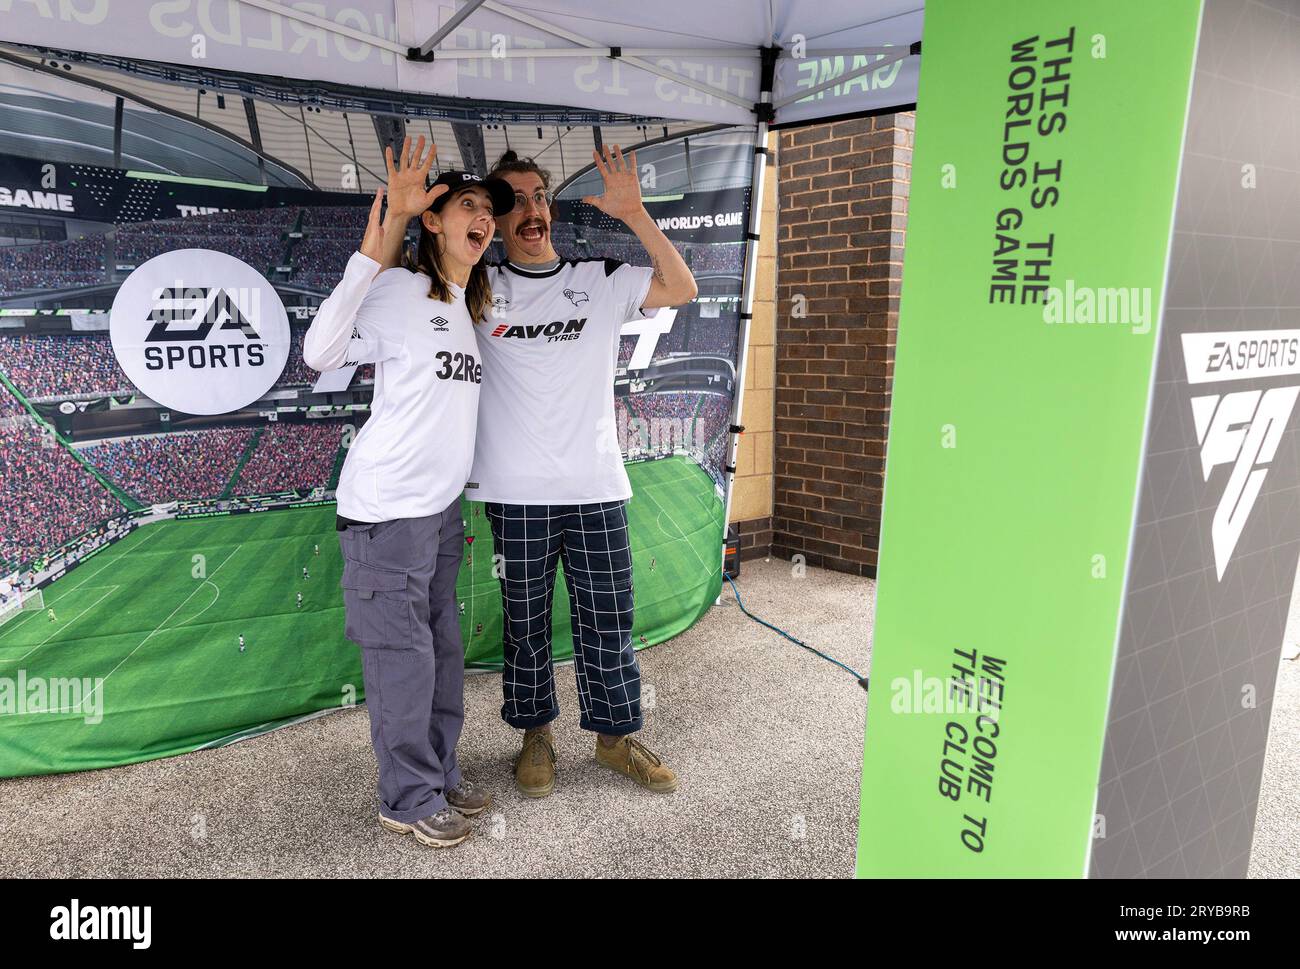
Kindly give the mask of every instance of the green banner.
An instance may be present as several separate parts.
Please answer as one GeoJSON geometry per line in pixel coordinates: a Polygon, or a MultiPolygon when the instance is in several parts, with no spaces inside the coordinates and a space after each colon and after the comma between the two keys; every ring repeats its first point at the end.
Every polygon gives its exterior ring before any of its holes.
{"type": "Polygon", "coordinates": [[[1201,0],[1056,2],[932,0],[926,5],[924,47],[890,435],[861,808],[858,875],[1081,876],[1085,871],[1112,673],[1201,0]]]}

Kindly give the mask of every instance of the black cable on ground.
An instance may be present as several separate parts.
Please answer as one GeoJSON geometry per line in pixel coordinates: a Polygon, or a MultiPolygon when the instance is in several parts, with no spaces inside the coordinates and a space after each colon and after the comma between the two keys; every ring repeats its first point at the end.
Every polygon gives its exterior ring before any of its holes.
{"type": "Polygon", "coordinates": [[[731,586],[739,607],[745,615],[804,649],[852,674],[864,690],[868,690],[870,680],[845,664],[823,653],[772,624],[754,615],[747,610],[742,601],[737,587],[731,577],[724,573],[724,577],[731,586]]]}

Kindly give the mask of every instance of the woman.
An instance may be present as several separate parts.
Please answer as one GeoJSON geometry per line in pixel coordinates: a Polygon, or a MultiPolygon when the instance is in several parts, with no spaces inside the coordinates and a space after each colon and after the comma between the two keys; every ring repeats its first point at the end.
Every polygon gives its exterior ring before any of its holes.
{"type": "Polygon", "coordinates": [[[443,173],[428,191],[424,187],[435,149],[423,158],[423,136],[412,155],[407,137],[400,169],[387,149],[388,213],[380,224],[383,190],[377,191],[360,251],[352,255],[339,284],[321,306],[304,339],[304,362],[320,372],[371,361],[376,367],[370,418],[351,444],[337,488],[338,527],[344,562],[345,635],[361,647],[364,683],[379,777],[380,823],[389,830],[412,834],[423,844],[444,848],[462,842],[471,832],[467,818],[488,808],[492,797],[461,776],[455,752],[463,721],[463,655],[454,585],[465,545],[459,499],[472,463],[482,371],[474,329],[490,309],[491,296],[481,259],[495,232],[495,218],[514,206],[513,192],[506,183],[461,172],[443,173]],[[408,269],[397,266],[408,219],[418,214],[422,223],[417,252],[408,269]]]}

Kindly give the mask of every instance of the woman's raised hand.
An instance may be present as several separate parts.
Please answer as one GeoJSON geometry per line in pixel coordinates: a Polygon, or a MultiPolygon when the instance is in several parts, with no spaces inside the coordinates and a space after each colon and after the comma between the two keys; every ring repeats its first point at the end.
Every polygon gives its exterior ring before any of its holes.
{"type": "MultiPolygon", "coordinates": [[[[359,251],[363,254],[382,264],[385,256],[384,245],[385,228],[380,219],[380,212],[385,189],[379,188],[376,193],[369,215],[367,225],[359,251]]],[[[400,231],[404,231],[404,225],[400,231]]]]}
{"type": "Polygon", "coordinates": [[[388,211],[390,217],[396,216],[408,219],[421,213],[437,198],[448,190],[445,186],[438,185],[429,190],[424,189],[433,160],[436,156],[436,145],[430,144],[426,155],[424,151],[425,137],[420,136],[412,153],[411,140],[408,134],[402,146],[400,163],[395,162],[391,146],[385,147],[385,159],[388,177],[388,211]]]}

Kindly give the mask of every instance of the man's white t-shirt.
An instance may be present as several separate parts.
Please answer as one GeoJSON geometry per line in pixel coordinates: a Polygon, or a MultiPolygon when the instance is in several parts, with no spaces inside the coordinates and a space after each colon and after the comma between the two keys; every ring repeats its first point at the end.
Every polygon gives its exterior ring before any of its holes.
{"type": "Polygon", "coordinates": [[[481,389],[475,458],[465,492],[469,499],[511,504],[578,504],[629,499],[632,494],[618,442],[613,387],[621,325],[637,317],[649,291],[654,271],[605,258],[562,262],[550,270],[532,270],[509,263],[489,268],[494,310],[478,333],[484,367],[493,377],[481,389]]]}
{"type": "Polygon", "coordinates": [[[307,365],[321,372],[368,361],[376,365],[371,415],[350,446],[336,492],[339,515],[365,523],[427,516],[443,511],[460,496],[472,464],[483,369],[474,327],[461,289],[453,285],[451,304],[429,298],[430,277],[400,267],[379,272],[380,263],[358,252],[351,256],[342,280],[320,307],[304,339],[303,356],[307,365]]]}

